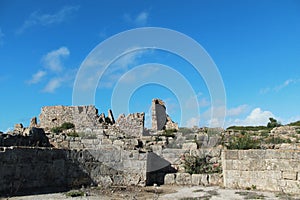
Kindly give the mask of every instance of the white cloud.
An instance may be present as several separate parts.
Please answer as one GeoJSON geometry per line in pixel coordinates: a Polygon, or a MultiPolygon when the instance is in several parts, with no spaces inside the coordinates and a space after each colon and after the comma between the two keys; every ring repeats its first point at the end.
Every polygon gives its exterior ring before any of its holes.
{"type": "Polygon", "coordinates": [[[47,73],[44,71],[41,70],[36,73],[32,75],[32,79],[27,82],[30,84],[35,84],[41,81],[41,80],[47,73]]]}
{"type": "Polygon", "coordinates": [[[237,119],[233,121],[231,125],[248,126],[263,126],[267,125],[268,122],[270,117],[274,118],[274,114],[272,112],[268,111],[264,111],[260,108],[256,108],[251,111],[251,113],[244,119],[237,119]]]}
{"type": "Polygon", "coordinates": [[[2,31],[1,27],[0,29],[0,46],[2,46],[4,42],[3,38],[4,38],[5,35],[4,34],[2,31]]]}
{"type": "Polygon", "coordinates": [[[29,17],[17,31],[18,34],[20,34],[24,32],[27,29],[31,27],[39,25],[42,26],[48,26],[54,24],[59,24],[66,21],[67,20],[71,17],[71,15],[79,9],[79,6],[65,6],[57,12],[52,14],[41,14],[40,11],[36,11],[32,13],[31,13],[29,17]]]}
{"type": "Polygon", "coordinates": [[[50,70],[53,72],[61,72],[63,68],[63,65],[61,59],[70,55],[70,51],[65,47],[60,47],[59,49],[55,50],[52,51],[48,53],[44,56],[42,60],[45,68],[50,70]]]}
{"type": "Polygon", "coordinates": [[[296,83],[300,82],[300,79],[288,79],[286,80],[282,83],[279,85],[272,87],[267,87],[260,90],[260,94],[265,94],[269,92],[278,92],[283,89],[292,84],[296,84],[296,83]]]}
{"type": "Polygon", "coordinates": [[[244,113],[248,108],[249,106],[245,104],[243,105],[241,105],[235,108],[227,109],[226,114],[226,116],[237,116],[244,113]]]}
{"type": "Polygon", "coordinates": [[[147,24],[149,16],[149,13],[144,11],[140,13],[136,16],[132,17],[131,15],[127,14],[124,15],[124,18],[126,22],[133,24],[137,26],[145,26],[147,24]]]}
{"type": "Polygon", "coordinates": [[[47,84],[43,90],[43,92],[48,93],[54,93],[56,89],[60,87],[62,83],[63,80],[60,78],[54,78],[50,80],[47,84]]]}

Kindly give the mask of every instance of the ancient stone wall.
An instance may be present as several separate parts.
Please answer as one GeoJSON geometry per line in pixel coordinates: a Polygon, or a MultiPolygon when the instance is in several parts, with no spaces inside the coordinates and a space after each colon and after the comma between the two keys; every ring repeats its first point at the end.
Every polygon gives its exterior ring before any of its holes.
{"type": "Polygon", "coordinates": [[[89,105],[91,106],[48,106],[42,107],[40,116],[39,117],[40,123],[40,127],[45,128],[51,128],[60,126],[65,122],[69,122],[74,124],[76,129],[81,129],[91,127],[99,127],[100,125],[98,111],[95,107],[96,106],[89,105]]]}
{"type": "Polygon", "coordinates": [[[73,188],[85,186],[89,186],[92,184],[105,186],[114,185],[145,185],[146,181],[146,170],[147,154],[136,151],[126,151],[112,145],[104,145],[97,149],[71,150],[44,148],[34,148],[4,147],[0,148],[0,158],[1,162],[0,169],[0,196],[7,196],[19,194],[32,194],[38,192],[42,193],[47,192],[64,191],[73,188]]]}
{"type": "Polygon", "coordinates": [[[224,183],[225,188],[255,188],[259,190],[277,191],[287,193],[300,194],[300,150],[273,150],[270,149],[266,150],[227,150],[222,152],[222,160],[224,183]]]}
{"type": "Polygon", "coordinates": [[[133,137],[138,138],[142,136],[144,131],[144,113],[142,112],[143,113],[138,113],[130,114],[125,117],[125,115],[124,114],[120,115],[116,122],[116,126],[119,130],[123,132],[126,137],[133,137]]]}

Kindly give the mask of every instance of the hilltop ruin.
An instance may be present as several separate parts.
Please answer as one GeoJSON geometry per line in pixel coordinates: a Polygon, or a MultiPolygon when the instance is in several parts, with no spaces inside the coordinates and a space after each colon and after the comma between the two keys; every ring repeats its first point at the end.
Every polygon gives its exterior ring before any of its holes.
{"type": "Polygon", "coordinates": [[[152,99],[152,130],[144,128],[145,118],[145,113],[122,114],[115,120],[113,112],[109,109],[107,116],[103,113],[99,114],[95,106],[47,106],[42,108],[38,124],[36,118],[32,119],[29,127],[25,127],[21,124],[17,124],[12,132],[7,134],[0,134],[0,196],[10,196],[20,194],[44,193],[67,190],[84,186],[144,186],[156,184],[199,185],[209,186],[207,185],[224,186],[230,188],[248,188],[254,187],[260,190],[280,191],[293,194],[299,194],[300,173],[300,136],[300,126],[283,126],[269,129],[245,132],[231,129],[225,130],[218,128],[179,128],[177,123],[173,122],[166,112],[166,107],[163,101],[158,99],[152,99]],[[195,166],[194,162],[198,162],[201,167],[195,166]],[[256,178],[258,173],[260,178],[256,178]]]}

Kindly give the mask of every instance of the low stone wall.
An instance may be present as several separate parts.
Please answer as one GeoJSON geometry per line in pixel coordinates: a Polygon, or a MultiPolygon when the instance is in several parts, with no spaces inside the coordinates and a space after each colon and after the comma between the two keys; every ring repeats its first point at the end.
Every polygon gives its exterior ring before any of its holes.
{"type": "Polygon", "coordinates": [[[224,183],[225,188],[255,188],[259,190],[277,191],[294,194],[300,194],[300,150],[227,150],[222,152],[222,160],[224,183]]]}
{"type": "Polygon", "coordinates": [[[137,151],[126,151],[111,145],[104,145],[98,149],[68,150],[48,148],[38,148],[0,147],[0,196],[9,196],[19,194],[30,194],[50,192],[63,191],[73,188],[92,185],[101,185],[105,186],[114,185],[146,185],[147,153],[140,153],[137,151]]]}
{"type": "Polygon", "coordinates": [[[192,174],[192,175],[188,173],[174,173],[172,174],[166,174],[164,181],[165,184],[178,185],[191,185],[214,186],[218,186],[222,184],[222,175],[217,173],[211,174],[192,174]]]}

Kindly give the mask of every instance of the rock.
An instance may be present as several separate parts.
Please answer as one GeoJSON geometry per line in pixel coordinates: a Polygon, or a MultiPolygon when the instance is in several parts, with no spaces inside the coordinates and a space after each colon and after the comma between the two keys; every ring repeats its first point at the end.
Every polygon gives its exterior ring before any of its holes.
{"type": "Polygon", "coordinates": [[[115,122],[113,114],[111,109],[109,109],[108,112],[108,119],[109,119],[111,124],[114,124],[115,122]]]}
{"type": "Polygon", "coordinates": [[[166,174],[164,178],[164,184],[169,185],[175,184],[175,174],[166,174]]]}
{"type": "Polygon", "coordinates": [[[189,142],[191,143],[183,143],[182,148],[182,149],[187,150],[193,150],[197,149],[197,144],[193,142],[189,142]]]}
{"type": "Polygon", "coordinates": [[[158,99],[153,99],[152,102],[152,130],[156,131],[163,130],[178,130],[178,124],[172,121],[172,120],[169,115],[167,115],[166,111],[166,107],[164,102],[162,100],[158,99]]]}
{"type": "Polygon", "coordinates": [[[38,118],[34,117],[30,120],[30,123],[29,128],[36,127],[37,127],[37,119],[38,118]]]}
{"type": "Polygon", "coordinates": [[[181,185],[191,185],[191,175],[188,173],[176,173],[176,184],[181,185]]]}

